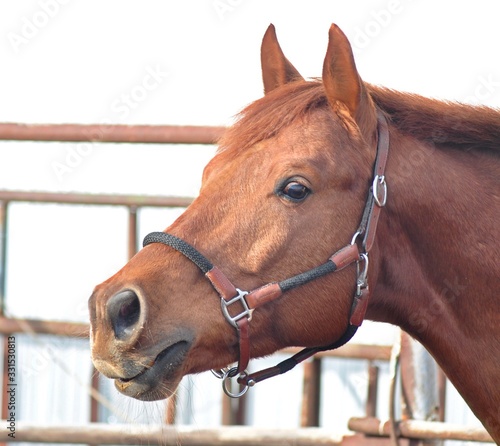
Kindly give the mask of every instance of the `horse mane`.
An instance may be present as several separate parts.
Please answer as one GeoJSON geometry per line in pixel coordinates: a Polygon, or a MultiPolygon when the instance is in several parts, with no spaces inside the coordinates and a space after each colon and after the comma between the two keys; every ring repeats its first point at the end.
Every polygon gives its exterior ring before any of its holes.
{"type": "Polygon", "coordinates": [[[410,135],[420,140],[430,142],[436,145],[449,145],[468,150],[479,148],[500,151],[500,110],[482,106],[475,106],[455,102],[430,99],[413,93],[404,93],[381,87],[367,85],[368,90],[375,104],[389,116],[392,122],[402,133],[410,135]]]}
{"type": "MultiPolygon", "coordinates": [[[[430,99],[416,94],[401,92],[365,83],[367,90],[377,107],[386,113],[392,122],[402,133],[438,145],[455,146],[464,150],[478,148],[500,152],[500,110],[482,106],[474,106],[453,102],[430,99]]],[[[271,138],[297,119],[305,117],[312,110],[327,109],[328,104],[322,83],[317,80],[307,82],[301,81],[293,82],[273,91],[243,109],[234,125],[227,130],[219,142],[219,152],[233,146],[235,150],[243,150],[263,140],[271,138]]]]}
{"type": "Polygon", "coordinates": [[[219,152],[233,146],[237,150],[243,150],[261,141],[271,138],[276,135],[283,129],[299,118],[304,117],[311,111],[315,109],[326,108],[328,104],[322,84],[316,81],[312,82],[297,81],[290,83],[272,91],[260,99],[250,104],[238,114],[236,123],[227,130],[219,141],[219,152]]]}

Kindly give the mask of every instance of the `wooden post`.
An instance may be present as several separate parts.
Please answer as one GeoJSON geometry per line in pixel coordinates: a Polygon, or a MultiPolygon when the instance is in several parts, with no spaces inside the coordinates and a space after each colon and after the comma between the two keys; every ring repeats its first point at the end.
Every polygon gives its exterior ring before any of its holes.
{"type": "MultiPolygon", "coordinates": [[[[403,396],[404,408],[403,418],[422,421],[438,421],[439,407],[440,402],[438,384],[438,366],[432,357],[423,346],[412,338],[406,333],[401,331],[401,352],[400,359],[402,392],[403,396]]],[[[426,440],[418,441],[414,440],[411,444],[415,446],[431,445],[438,446],[443,442],[439,440],[426,440]]]]}
{"type": "Polygon", "coordinates": [[[375,417],[377,411],[378,389],[378,385],[379,367],[374,365],[370,360],[368,367],[368,388],[367,392],[366,413],[367,417],[375,417]]]}
{"type": "Polygon", "coordinates": [[[312,427],[319,426],[320,404],[321,380],[321,359],[317,358],[313,358],[312,360],[305,362],[303,368],[304,372],[302,401],[301,422],[301,427],[312,427]]]}
{"type": "Polygon", "coordinates": [[[438,420],[444,422],[445,420],[446,395],[447,377],[440,367],[439,369],[438,380],[439,397],[439,401],[438,420]]]}
{"type": "MultiPolygon", "coordinates": [[[[246,395],[236,399],[228,397],[224,392],[222,398],[222,420],[221,424],[224,426],[229,426],[244,425],[246,419],[247,399],[246,395]]],[[[242,387],[238,384],[233,382],[229,384],[235,387],[233,391],[241,391],[242,387]],[[236,386],[239,388],[236,390],[236,386]]]]}
{"type": "Polygon", "coordinates": [[[5,312],[5,301],[6,269],[6,262],[7,240],[7,222],[8,202],[2,200],[0,203],[0,316],[3,316],[5,312]]]}
{"type": "Polygon", "coordinates": [[[128,209],[129,214],[128,215],[128,256],[130,260],[136,253],[137,251],[137,206],[129,206],[128,209]]]}
{"type": "MultiPolygon", "coordinates": [[[[90,422],[99,422],[99,404],[97,400],[90,395],[91,400],[90,403],[90,422]]],[[[92,368],[91,387],[97,391],[98,391],[99,387],[99,373],[93,366],[92,368]]]]}

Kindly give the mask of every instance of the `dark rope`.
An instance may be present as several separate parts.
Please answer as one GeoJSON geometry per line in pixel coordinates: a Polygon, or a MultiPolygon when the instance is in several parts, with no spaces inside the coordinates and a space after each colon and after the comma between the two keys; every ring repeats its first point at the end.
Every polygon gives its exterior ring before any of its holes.
{"type": "Polygon", "coordinates": [[[325,275],[335,271],[337,269],[337,265],[332,261],[330,260],[325,263],[308,271],[286,279],[278,283],[279,286],[283,292],[287,291],[307,283],[325,275]]]}
{"type": "Polygon", "coordinates": [[[249,385],[249,382],[257,383],[278,375],[286,373],[305,360],[319,352],[329,350],[337,349],[347,343],[355,334],[357,332],[358,326],[349,324],[345,331],[337,341],[327,346],[321,347],[305,348],[293,356],[277,364],[277,365],[264,370],[247,375],[242,376],[238,381],[241,384],[249,385]]]}
{"type": "Polygon", "coordinates": [[[153,232],[144,237],[143,246],[144,247],[152,243],[161,243],[171,247],[181,253],[198,266],[198,267],[204,274],[211,270],[213,267],[212,263],[188,243],[181,239],[170,234],[162,232],[153,232]]]}

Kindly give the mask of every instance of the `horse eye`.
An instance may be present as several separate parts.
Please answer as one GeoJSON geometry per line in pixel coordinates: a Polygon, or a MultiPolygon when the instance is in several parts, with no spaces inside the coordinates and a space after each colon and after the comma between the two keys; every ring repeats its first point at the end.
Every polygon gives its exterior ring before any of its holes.
{"type": "Polygon", "coordinates": [[[306,198],[310,192],[310,189],[300,183],[296,181],[291,181],[284,186],[281,192],[284,197],[293,201],[300,201],[306,198]]]}

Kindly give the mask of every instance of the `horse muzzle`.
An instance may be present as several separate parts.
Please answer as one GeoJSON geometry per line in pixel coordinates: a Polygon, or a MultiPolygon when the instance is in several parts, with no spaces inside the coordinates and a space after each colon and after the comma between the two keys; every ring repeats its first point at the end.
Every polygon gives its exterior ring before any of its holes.
{"type": "Polygon", "coordinates": [[[151,401],[167,398],[174,392],[183,375],[183,364],[195,338],[187,329],[177,329],[162,341],[158,342],[158,339],[149,339],[145,325],[147,308],[139,294],[130,289],[125,289],[115,294],[104,303],[98,297],[99,291],[94,292],[89,301],[91,320],[91,340],[92,360],[97,370],[105,376],[114,380],[117,390],[127,396],[146,401],[151,401]]]}
{"type": "Polygon", "coordinates": [[[116,389],[125,395],[144,401],[150,401],[162,399],[169,397],[175,390],[182,376],[180,370],[190,346],[187,341],[179,341],[161,351],[154,359],[150,365],[146,366],[136,375],[129,378],[115,378],[115,385],[116,389]]]}

